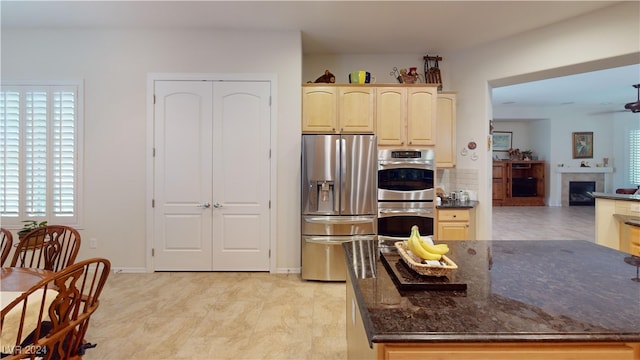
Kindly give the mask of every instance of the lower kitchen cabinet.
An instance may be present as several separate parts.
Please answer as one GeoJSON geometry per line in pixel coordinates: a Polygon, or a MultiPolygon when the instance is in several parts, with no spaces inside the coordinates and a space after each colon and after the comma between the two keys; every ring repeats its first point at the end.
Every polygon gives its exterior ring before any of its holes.
{"type": "Polygon", "coordinates": [[[435,239],[439,241],[450,240],[475,240],[475,208],[465,208],[463,209],[438,209],[436,217],[436,231],[434,235],[435,239]]]}
{"type": "Polygon", "coordinates": [[[635,226],[631,226],[629,229],[629,236],[630,242],[629,251],[632,255],[639,256],[640,256],[640,227],[635,226]]]}
{"type": "Polygon", "coordinates": [[[377,360],[424,359],[439,359],[443,360],[476,359],[508,360],[515,359],[541,360],[554,359],[598,359],[603,357],[611,359],[637,359],[638,352],[637,343],[499,343],[468,343],[462,344],[458,343],[444,344],[440,343],[428,344],[396,343],[376,344],[377,360]]]}

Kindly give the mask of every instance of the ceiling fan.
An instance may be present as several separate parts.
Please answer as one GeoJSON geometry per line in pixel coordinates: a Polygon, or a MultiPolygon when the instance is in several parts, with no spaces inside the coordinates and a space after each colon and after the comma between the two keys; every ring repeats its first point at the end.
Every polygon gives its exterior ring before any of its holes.
{"type": "Polygon", "coordinates": [[[640,113],[640,84],[631,85],[638,90],[638,96],[636,101],[635,102],[631,102],[624,105],[624,109],[609,111],[604,111],[591,113],[588,115],[601,115],[614,113],[625,112],[640,113]]]}
{"type": "Polygon", "coordinates": [[[638,94],[637,101],[625,104],[624,108],[628,110],[631,110],[631,112],[636,113],[640,112],[640,84],[637,84],[632,86],[636,88],[638,92],[638,94]]]}

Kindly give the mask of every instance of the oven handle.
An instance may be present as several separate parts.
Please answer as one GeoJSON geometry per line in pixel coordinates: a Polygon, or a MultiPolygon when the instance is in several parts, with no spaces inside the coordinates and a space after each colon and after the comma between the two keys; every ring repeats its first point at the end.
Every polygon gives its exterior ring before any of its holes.
{"type": "Polygon", "coordinates": [[[433,163],[417,162],[411,162],[389,161],[379,161],[379,170],[407,168],[433,170],[434,170],[433,163]]]}
{"type": "Polygon", "coordinates": [[[307,223],[322,224],[344,225],[357,224],[364,224],[371,223],[375,222],[375,215],[370,216],[307,216],[303,217],[303,221],[307,223]]]}
{"type": "Polygon", "coordinates": [[[433,210],[431,209],[379,209],[379,217],[381,218],[385,217],[398,216],[417,216],[424,217],[433,218],[433,210]]]}
{"type": "Polygon", "coordinates": [[[378,235],[378,240],[379,242],[386,241],[391,241],[395,243],[395,242],[399,241],[403,241],[408,239],[408,237],[398,237],[382,235],[378,235]]]}

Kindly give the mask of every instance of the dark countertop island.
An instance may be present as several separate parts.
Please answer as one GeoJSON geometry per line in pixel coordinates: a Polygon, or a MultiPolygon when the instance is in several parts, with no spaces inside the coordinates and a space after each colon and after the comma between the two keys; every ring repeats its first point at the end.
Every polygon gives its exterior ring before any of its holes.
{"type": "MultiPolygon", "coordinates": [[[[348,273],[347,286],[352,288],[369,346],[373,347],[375,343],[527,343],[531,342],[588,343],[620,343],[630,349],[631,359],[640,358],[640,282],[631,280],[636,276],[636,267],[624,262],[628,254],[585,241],[448,241],[451,250],[448,255],[459,267],[449,278],[449,282],[468,284],[465,291],[443,290],[399,291],[380,258],[380,251],[384,252],[387,259],[398,255],[394,247],[372,241],[357,241],[344,244],[348,273]]],[[[405,266],[400,260],[395,266],[405,266]]],[[[347,312],[348,323],[351,314],[347,312]]]]}

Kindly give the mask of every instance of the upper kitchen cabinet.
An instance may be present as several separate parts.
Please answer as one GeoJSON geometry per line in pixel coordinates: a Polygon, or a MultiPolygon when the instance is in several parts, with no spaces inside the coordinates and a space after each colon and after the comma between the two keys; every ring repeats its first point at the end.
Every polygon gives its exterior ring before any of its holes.
{"type": "Polygon", "coordinates": [[[374,88],[366,86],[349,86],[321,85],[310,84],[302,86],[302,133],[374,133],[374,100],[375,95],[374,88]]]}
{"type": "Polygon", "coordinates": [[[355,86],[338,87],[338,120],[339,128],[341,133],[374,133],[374,121],[375,117],[374,112],[375,89],[371,87],[355,86]]]}
{"type": "Polygon", "coordinates": [[[330,86],[302,86],[302,131],[314,133],[332,133],[336,131],[337,127],[337,88],[330,86]]]}
{"type": "Polygon", "coordinates": [[[456,163],[456,93],[452,92],[439,92],[437,98],[436,136],[436,148],[435,157],[436,167],[441,168],[450,168],[455,167],[456,163]]]}
{"type": "Polygon", "coordinates": [[[376,121],[378,140],[380,146],[410,147],[414,146],[435,145],[435,124],[437,93],[437,87],[421,85],[416,86],[406,85],[404,86],[380,87],[376,88],[376,121]]]}

